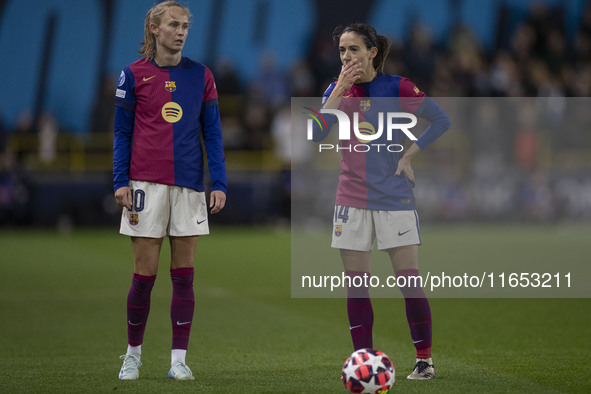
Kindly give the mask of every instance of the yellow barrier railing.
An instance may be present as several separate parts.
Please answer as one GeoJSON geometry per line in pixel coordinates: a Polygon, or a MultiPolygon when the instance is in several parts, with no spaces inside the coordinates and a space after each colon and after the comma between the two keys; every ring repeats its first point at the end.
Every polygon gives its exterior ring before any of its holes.
{"type": "MultiPolygon", "coordinates": [[[[113,137],[111,133],[103,133],[78,135],[59,133],[55,139],[53,153],[48,156],[40,154],[40,137],[35,134],[22,134],[9,136],[6,150],[16,156],[24,170],[35,171],[57,171],[70,172],[101,171],[108,172],[112,171],[112,143],[113,137]]],[[[412,164],[416,169],[433,168],[433,160],[446,163],[446,168],[461,172],[469,170],[472,159],[472,155],[466,134],[458,130],[449,133],[430,148],[428,154],[418,155],[412,164]],[[438,155],[439,159],[434,158],[438,155]]],[[[276,171],[290,168],[271,149],[265,150],[226,150],[226,163],[229,171],[240,171],[263,170],[276,171]]],[[[585,147],[578,149],[563,149],[559,151],[553,149],[547,137],[540,140],[539,155],[540,164],[543,169],[564,169],[591,168],[591,150],[585,147]]],[[[338,158],[326,157],[332,167],[338,158]]]]}
{"type": "MultiPolygon", "coordinates": [[[[102,171],[110,172],[112,168],[112,134],[107,133],[79,136],[60,133],[56,138],[52,155],[44,158],[40,153],[40,143],[38,135],[31,134],[10,136],[8,140],[7,151],[17,156],[20,160],[20,164],[25,170],[36,171],[60,171],[69,172],[102,171]]],[[[233,171],[250,170],[280,170],[286,167],[278,157],[270,150],[251,151],[245,150],[226,150],[226,161],[228,169],[233,171]]]]}

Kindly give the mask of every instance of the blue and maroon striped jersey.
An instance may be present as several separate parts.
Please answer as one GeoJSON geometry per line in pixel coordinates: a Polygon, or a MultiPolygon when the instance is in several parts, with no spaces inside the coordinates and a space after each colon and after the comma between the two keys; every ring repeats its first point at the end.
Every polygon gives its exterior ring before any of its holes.
{"type": "Polygon", "coordinates": [[[116,95],[116,106],[113,157],[114,163],[113,174],[114,190],[127,185],[130,179],[187,187],[200,192],[204,191],[204,163],[200,135],[204,143],[213,190],[226,191],[227,186],[224,154],[216,87],[211,71],[204,65],[183,57],[177,66],[159,67],[155,62],[143,58],[124,68],[119,79],[116,95]]]}
{"type": "MultiPolygon", "coordinates": [[[[397,129],[392,134],[392,139],[388,140],[384,125],[384,131],[379,139],[370,142],[357,139],[351,128],[351,139],[338,141],[341,154],[339,182],[336,198],[337,205],[376,210],[415,210],[415,201],[412,189],[414,185],[406,176],[395,176],[399,160],[404,152],[399,149],[387,147],[397,145],[404,146],[405,134],[397,129]],[[357,144],[367,144],[369,148],[355,149],[357,144]]],[[[425,118],[432,123],[415,143],[423,150],[449,128],[449,119],[443,110],[407,79],[399,76],[384,74],[379,74],[373,81],[366,83],[354,84],[341,101],[339,109],[349,115],[352,129],[354,123],[353,112],[358,112],[358,123],[361,131],[365,122],[370,124],[373,132],[378,129],[379,117],[383,115],[383,121],[385,126],[387,112],[406,112],[425,118]]],[[[334,81],[323,94],[323,102],[329,97],[336,85],[334,81]]],[[[329,129],[337,121],[334,115],[324,115],[330,120],[329,129]]],[[[406,119],[400,124],[409,123],[406,119]]]]}

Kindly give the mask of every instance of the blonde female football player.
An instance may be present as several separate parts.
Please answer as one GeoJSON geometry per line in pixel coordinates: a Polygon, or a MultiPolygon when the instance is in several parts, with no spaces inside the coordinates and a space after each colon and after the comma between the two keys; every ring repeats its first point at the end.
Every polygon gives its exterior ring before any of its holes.
{"type": "MultiPolygon", "coordinates": [[[[373,347],[372,329],[374,318],[368,287],[353,285],[362,283],[362,278],[370,273],[370,254],[376,239],[378,249],[387,253],[397,277],[404,279],[418,276],[418,247],[420,243],[419,222],[412,190],[414,186],[414,174],[411,164],[413,157],[426,148],[449,128],[450,122],[443,110],[406,78],[385,74],[383,69],[390,45],[389,40],[367,24],[357,23],[334,29],[333,38],[338,46],[342,65],[338,80],[330,84],[323,97],[323,109],[337,109],[347,112],[356,111],[367,122],[376,124],[381,98],[394,98],[402,110],[427,119],[432,123],[409,148],[402,152],[398,149],[376,149],[378,145],[404,146],[404,133],[394,133],[390,141],[385,133],[374,144],[361,148],[353,146],[365,142],[354,138],[339,141],[342,158],[340,164],[341,170],[336,198],[332,247],[339,249],[343,265],[350,282],[347,291],[347,309],[353,346],[357,349],[373,347]]],[[[408,379],[433,379],[435,375],[431,354],[432,331],[430,306],[421,286],[400,287],[405,300],[407,318],[416,352],[416,364],[408,379]]],[[[329,129],[338,121],[334,115],[325,115],[329,129]]],[[[315,140],[326,138],[326,133],[316,132],[315,140]]]]}
{"type": "Polygon", "coordinates": [[[141,362],[141,348],[150,306],[150,295],[157,275],[159,256],[164,236],[169,236],[171,253],[170,260],[170,273],[173,289],[170,313],[172,328],[171,366],[167,377],[179,380],[195,379],[185,360],[194,312],[193,278],[194,274],[194,257],[199,235],[209,234],[207,206],[205,196],[203,155],[200,139],[204,141],[212,184],[209,207],[214,215],[224,207],[226,198],[226,173],[216,89],[211,71],[201,64],[181,55],[189,30],[190,11],[175,1],[164,1],[151,8],[145,17],[144,38],[140,52],[144,57],[125,67],[120,76],[116,93],[116,106],[114,148],[114,186],[116,202],[123,207],[120,232],[131,237],[134,265],[133,279],[127,299],[127,332],[128,346],[118,378],[126,380],[138,379],[141,362]]]}

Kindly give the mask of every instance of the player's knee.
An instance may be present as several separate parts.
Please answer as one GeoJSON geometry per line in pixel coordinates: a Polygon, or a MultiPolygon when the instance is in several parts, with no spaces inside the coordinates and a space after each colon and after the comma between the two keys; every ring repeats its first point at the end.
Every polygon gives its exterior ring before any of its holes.
{"type": "Polygon", "coordinates": [[[153,276],[157,275],[158,267],[158,259],[154,259],[147,256],[134,256],[134,272],[141,275],[153,276]]]}
{"type": "Polygon", "coordinates": [[[193,268],[194,266],[194,261],[193,256],[176,256],[171,259],[170,267],[171,269],[184,268],[193,268]]]}

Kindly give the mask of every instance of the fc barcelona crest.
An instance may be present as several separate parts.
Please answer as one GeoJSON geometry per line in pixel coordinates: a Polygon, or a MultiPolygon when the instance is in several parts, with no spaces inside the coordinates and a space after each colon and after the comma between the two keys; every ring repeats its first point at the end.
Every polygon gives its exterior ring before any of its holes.
{"type": "Polygon", "coordinates": [[[340,236],[342,235],[342,225],[335,225],[335,231],[334,229],[335,236],[339,237],[340,236]]]}
{"type": "Polygon", "coordinates": [[[365,99],[367,100],[361,100],[360,102],[360,106],[359,106],[362,111],[365,112],[369,110],[371,106],[370,99],[365,99]]]}
{"type": "Polygon", "coordinates": [[[129,216],[129,221],[130,225],[134,226],[138,224],[139,222],[139,215],[136,213],[131,213],[129,216]]]}
{"type": "Polygon", "coordinates": [[[165,89],[169,92],[173,92],[176,90],[176,86],[175,81],[165,81],[165,89]]]}

